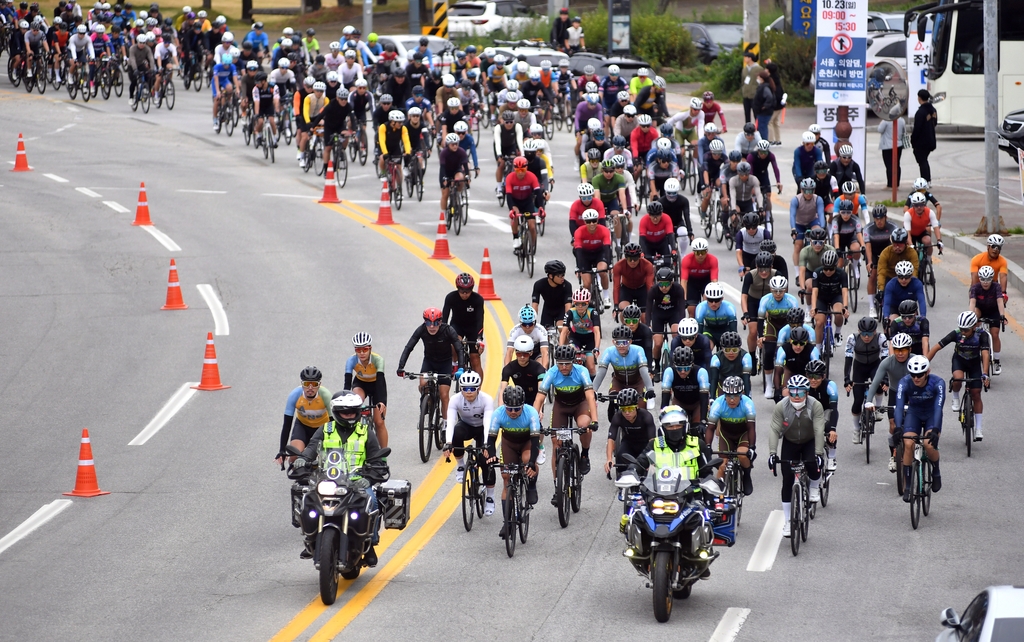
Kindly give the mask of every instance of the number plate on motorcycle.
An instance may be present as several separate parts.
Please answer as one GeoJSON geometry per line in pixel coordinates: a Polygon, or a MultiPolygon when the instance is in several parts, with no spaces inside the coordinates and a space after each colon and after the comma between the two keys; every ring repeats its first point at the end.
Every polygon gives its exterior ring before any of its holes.
{"type": "Polygon", "coordinates": [[[559,430],[556,432],[556,436],[559,441],[571,441],[572,437],[572,430],[559,430]]]}

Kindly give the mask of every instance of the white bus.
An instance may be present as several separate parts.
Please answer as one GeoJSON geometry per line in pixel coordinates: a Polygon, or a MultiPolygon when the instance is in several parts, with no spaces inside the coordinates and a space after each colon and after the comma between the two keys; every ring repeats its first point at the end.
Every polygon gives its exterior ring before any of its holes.
{"type": "MultiPolygon", "coordinates": [[[[966,0],[940,0],[906,11],[905,32],[917,20],[933,19],[930,68],[928,74],[928,88],[934,98],[939,124],[979,129],[984,128],[984,68],[985,58],[982,2],[966,0]]],[[[998,0],[999,56],[1001,62],[998,75],[999,90],[998,115],[1000,119],[1009,112],[1024,108],[1024,0],[998,0]]],[[[919,34],[925,34],[923,22],[918,29],[919,34]]]]}

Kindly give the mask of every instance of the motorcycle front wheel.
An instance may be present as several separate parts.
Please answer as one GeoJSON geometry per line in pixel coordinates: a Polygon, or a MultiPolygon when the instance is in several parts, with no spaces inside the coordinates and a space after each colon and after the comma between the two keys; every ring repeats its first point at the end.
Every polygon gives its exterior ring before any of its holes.
{"type": "Polygon", "coordinates": [[[672,572],[672,553],[668,551],[660,551],[655,554],[651,568],[651,577],[653,585],[653,604],[656,621],[663,623],[668,621],[672,610],[673,598],[670,588],[670,584],[672,572]]]}
{"type": "Polygon", "coordinates": [[[338,581],[337,567],[339,546],[337,542],[339,533],[331,527],[321,533],[320,552],[320,567],[319,572],[320,594],[322,602],[326,605],[330,605],[334,603],[337,597],[338,581]]]}

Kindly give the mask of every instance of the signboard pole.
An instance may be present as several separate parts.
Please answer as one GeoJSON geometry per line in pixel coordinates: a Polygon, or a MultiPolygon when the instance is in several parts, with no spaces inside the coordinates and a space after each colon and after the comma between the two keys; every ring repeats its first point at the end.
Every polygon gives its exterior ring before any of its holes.
{"type": "Polygon", "coordinates": [[[891,176],[892,192],[892,201],[897,203],[898,193],[898,181],[899,171],[898,150],[899,136],[898,119],[892,122],[893,139],[892,141],[891,160],[892,172],[891,176]]]}

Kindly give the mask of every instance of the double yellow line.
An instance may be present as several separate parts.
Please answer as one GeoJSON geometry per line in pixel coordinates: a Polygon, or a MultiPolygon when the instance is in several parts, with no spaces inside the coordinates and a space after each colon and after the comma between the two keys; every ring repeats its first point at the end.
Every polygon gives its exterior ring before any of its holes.
{"type": "MultiPolygon", "coordinates": [[[[461,502],[461,487],[454,485],[420,527],[377,573],[361,588],[310,638],[314,641],[331,640],[359,615],[393,578],[405,568],[437,533],[461,502]]],[[[344,200],[340,205],[328,204],[324,206],[357,222],[380,234],[425,263],[451,284],[457,275],[445,262],[428,259],[434,243],[403,225],[383,226],[373,225],[376,213],[344,200]]],[[[484,390],[493,396],[498,390],[507,329],[514,325],[507,309],[500,300],[489,303],[491,314],[485,315],[484,338],[490,349],[484,353],[485,375],[484,390]]],[[[434,498],[449,476],[452,467],[439,456],[427,476],[412,494],[409,525],[413,524],[434,498]]],[[[272,638],[270,642],[283,642],[295,640],[326,612],[328,607],[317,597],[272,638]]],[[[378,555],[383,559],[383,554],[398,538],[403,531],[385,530],[377,547],[378,555]]],[[[472,274],[479,281],[477,273],[459,258],[448,261],[462,271],[472,274]]],[[[342,595],[356,580],[339,582],[338,595],[342,595]]]]}

